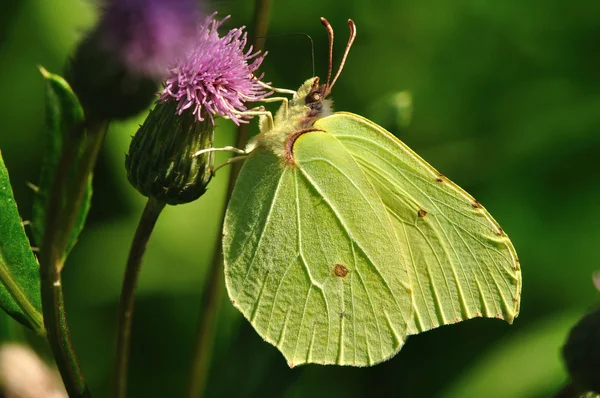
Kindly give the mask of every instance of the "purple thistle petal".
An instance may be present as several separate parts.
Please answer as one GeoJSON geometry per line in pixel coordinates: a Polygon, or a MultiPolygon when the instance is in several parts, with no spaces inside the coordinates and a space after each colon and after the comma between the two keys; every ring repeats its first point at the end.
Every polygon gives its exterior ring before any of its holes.
{"type": "Polygon", "coordinates": [[[256,77],[254,73],[262,62],[266,53],[252,52],[252,46],[244,53],[248,35],[243,31],[244,27],[230,30],[226,35],[220,38],[217,30],[229,17],[217,22],[214,18],[216,13],[206,19],[198,30],[195,48],[189,52],[186,58],[178,62],[169,72],[170,77],[166,80],[160,101],[176,100],[178,115],[190,108],[199,121],[203,121],[207,114],[212,122],[215,115],[229,118],[237,124],[244,123],[252,117],[239,114],[247,110],[245,103],[259,101],[272,93],[258,84],[263,75],[256,77]]]}
{"type": "Polygon", "coordinates": [[[197,26],[202,17],[198,4],[198,0],[105,0],[101,19],[97,30],[101,33],[101,41],[105,48],[118,56],[126,67],[132,72],[160,80],[167,76],[168,68],[172,66],[175,60],[183,56],[193,47],[196,36],[197,26]]]}

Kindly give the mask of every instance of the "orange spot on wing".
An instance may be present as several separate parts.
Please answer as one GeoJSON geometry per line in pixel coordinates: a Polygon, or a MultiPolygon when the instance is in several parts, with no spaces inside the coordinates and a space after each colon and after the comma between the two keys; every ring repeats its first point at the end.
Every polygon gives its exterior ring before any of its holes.
{"type": "Polygon", "coordinates": [[[335,264],[334,267],[333,272],[336,277],[343,278],[347,275],[349,271],[344,265],[340,264],[335,264]]]}

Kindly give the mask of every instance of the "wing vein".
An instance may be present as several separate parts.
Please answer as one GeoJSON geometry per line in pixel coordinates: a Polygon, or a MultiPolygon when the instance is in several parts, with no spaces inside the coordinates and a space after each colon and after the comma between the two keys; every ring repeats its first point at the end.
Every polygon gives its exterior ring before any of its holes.
{"type": "MultiPolygon", "coordinates": [[[[326,203],[341,226],[344,233],[353,244],[356,244],[357,248],[359,248],[366,258],[371,267],[377,274],[383,282],[384,285],[392,296],[399,311],[402,312],[401,307],[397,298],[393,291],[392,291],[388,282],[381,273],[374,262],[366,252],[358,241],[351,235],[350,231],[346,226],[337,210],[335,208],[318,188],[316,184],[309,177],[304,170],[300,169],[302,174],[306,180],[319,194],[325,203],[326,203]]],[[[385,231],[387,229],[382,225],[385,231]]],[[[389,239],[393,242],[395,240],[389,239]]]]}
{"type": "MultiPolygon", "coordinates": [[[[373,315],[375,324],[376,324],[379,338],[380,347],[380,351],[383,352],[383,342],[380,328],[378,319],[375,310],[369,291],[366,286],[362,277],[359,270],[358,265],[355,259],[355,267],[358,278],[364,289],[368,299],[373,315]]],[[[368,335],[365,328],[365,338],[367,341],[367,347],[368,345],[368,335]]],[[[354,243],[353,246],[353,256],[354,254],[354,243]]],[[[370,354],[368,354],[370,361],[370,354]]]]}
{"type": "Polygon", "coordinates": [[[242,289],[246,286],[246,282],[249,275],[254,264],[259,247],[260,249],[261,243],[268,225],[271,220],[271,216],[273,213],[273,209],[277,200],[277,198],[285,172],[285,170],[281,175],[278,181],[277,186],[273,195],[265,221],[261,230],[259,238],[257,243],[254,248],[250,261],[249,265],[242,283],[242,289]]]}

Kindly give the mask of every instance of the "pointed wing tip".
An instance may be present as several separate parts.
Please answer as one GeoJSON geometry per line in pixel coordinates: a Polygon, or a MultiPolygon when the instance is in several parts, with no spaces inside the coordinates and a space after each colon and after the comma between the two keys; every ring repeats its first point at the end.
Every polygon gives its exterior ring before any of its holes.
{"type": "Polygon", "coordinates": [[[511,314],[511,317],[506,319],[505,320],[511,325],[513,324],[514,320],[518,317],[519,313],[518,311],[513,314],[511,314]]]}

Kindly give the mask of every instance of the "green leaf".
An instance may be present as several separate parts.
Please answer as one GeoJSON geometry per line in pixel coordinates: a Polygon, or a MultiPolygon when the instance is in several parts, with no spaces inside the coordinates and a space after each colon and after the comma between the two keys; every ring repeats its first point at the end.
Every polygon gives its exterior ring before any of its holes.
{"type": "MultiPolygon", "coordinates": [[[[41,246],[46,222],[46,212],[49,204],[55,177],[59,169],[61,155],[75,135],[81,135],[84,127],[84,115],[83,110],[77,98],[68,84],[62,77],[50,73],[40,67],[41,72],[46,81],[46,148],[42,172],[33,207],[32,221],[33,237],[37,244],[41,246]]],[[[90,176],[88,185],[72,231],[65,249],[64,258],[70,252],[83,228],[90,206],[92,188],[90,176]]],[[[81,158],[81,150],[79,150],[76,165],[81,158]]]]}
{"type": "Polygon", "coordinates": [[[0,152],[0,301],[0,307],[16,320],[40,334],[44,334],[43,321],[41,311],[41,302],[39,268],[38,264],[32,252],[19,215],[10,184],[9,177],[0,152]]]}

